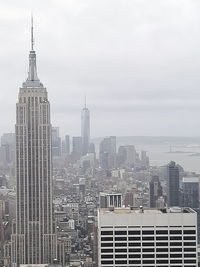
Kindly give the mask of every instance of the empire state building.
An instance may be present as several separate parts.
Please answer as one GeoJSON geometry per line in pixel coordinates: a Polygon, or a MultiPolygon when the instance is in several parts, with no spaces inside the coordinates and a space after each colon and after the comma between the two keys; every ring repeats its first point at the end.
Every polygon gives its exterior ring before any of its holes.
{"type": "Polygon", "coordinates": [[[33,45],[33,24],[32,22],[31,35],[31,50],[29,56],[29,68],[28,77],[19,90],[18,101],[16,107],[16,124],[15,128],[16,138],[16,174],[17,190],[16,213],[16,220],[13,226],[13,230],[11,244],[11,261],[14,267],[22,264],[39,264],[52,263],[54,258],[56,258],[56,235],[54,229],[53,218],[52,195],[52,166],[51,143],[51,131],[50,108],[50,104],[48,100],[47,90],[40,81],[37,75],[36,64],[36,54],[33,45]]]}

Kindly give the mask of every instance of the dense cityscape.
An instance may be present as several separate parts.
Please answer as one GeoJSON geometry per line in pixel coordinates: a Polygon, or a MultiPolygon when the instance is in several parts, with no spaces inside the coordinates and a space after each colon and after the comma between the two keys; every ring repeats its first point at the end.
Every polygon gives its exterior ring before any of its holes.
{"type": "Polygon", "coordinates": [[[36,55],[33,39],[33,20],[31,30],[31,49],[29,55],[29,68],[28,77],[19,89],[16,111],[15,133],[5,133],[1,136],[0,145],[0,266],[9,267],[109,267],[113,266],[118,267],[154,267],[198,267],[198,246],[200,242],[200,174],[186,170],[179,163],[172,160],[161,166],[151,164],[148,152],[144,150],[138,151],[134,144],[119,144],[117,136],[109,136],[96,139],[90,137],[90,128],[93,127],[86,97],[80,112],[80,122],[73,122],[81,125],[80,136],[71,136],[67,133],[63,138],[60,134],[59,124],[52,127],[50,105],[47,90],[38,77],[36,65],[36,55]]]}

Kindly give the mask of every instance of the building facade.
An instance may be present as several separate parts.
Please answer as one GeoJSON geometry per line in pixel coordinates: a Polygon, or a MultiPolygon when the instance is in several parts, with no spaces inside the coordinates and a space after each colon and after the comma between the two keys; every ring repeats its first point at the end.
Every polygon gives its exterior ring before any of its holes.
{"type": "Polygon", "coordinates": [[[98,213],[98,267],[110,266],[115,267],[119,266],[156,267],[197,267],[197,215],[191,208],[161,209],[145,209],[139,208],[104,209],[100,209],[98,213]]]}

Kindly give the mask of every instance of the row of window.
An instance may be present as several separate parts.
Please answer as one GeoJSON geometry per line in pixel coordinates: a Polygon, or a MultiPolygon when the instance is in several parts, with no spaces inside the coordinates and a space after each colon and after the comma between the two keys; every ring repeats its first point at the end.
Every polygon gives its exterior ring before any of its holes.
{"type": "MultiPolygon", "coordinates": [[[[138,253],[143,252],[155,252],[156,249],[156,252],[167,252],[169,251],[168,248],[141,248],[143,249],[139,248],[129,248],[128,252],[137,252],[135,253],[140,252],[138,253]]],[[[127,253],[127,248],[117,248],[116,247],[115,252],[123,253],[127,253]]],[[[182,252],[182,248],[180,247],[176,247],[174,248],[170,248],[170,252],[182,252]]],[[[184,252],[196,252],[196,248],[195,248],[187,247],[189,248],[184,248],[184,252]]],[[[113,253],[113,251],[115,250],[107,248],[109,249],[101,249],[101,253],[113,253]]]]}
{"type": "MultiPolygon", "coordinates": [[[[159,258],[166,258],[170,257],[171,258],[182,258],[183,256],[182,254],[142,254],[144,255],[138,254],[128,254],[130,255],[124,254],[117,254],[116,253],[115,258],[128,258],[126,257],[133,258],[156,258],[154,257],[159,258]]],[[[112,254],[105,254],[100,256],[102,257],[101,258],[107,259],[112,258],[115,256],[112,254]]],[[[184,259],[185,258],[196,258],[196,254],[189,253],[191,254],[184,254],[184,259]]]]}
{"type": "MultiPolygon", "coordinates": [[[[143,231],[137,230],[128,231],[128,235],[152,235],[156,234],[161,235],[175,234],[173,235],[190,234],[196,234],[196,231],[194,230],[168,230],[170,231],[166,230],[141,230],[143,231]]],[[[127,235],[127,231],[101,231],[101,235],[114,235],[112,234],[119,235],[127,235]]]]}
{"type": "MultiPolygon", "coordinates": [[[[157,239],[155,240],[182,240],[182,236],[144,236],[146,237],[134,236],[128,237],[128,238],[125,236],[121,236],[119,237],[115,237],[114,240],[117,241],[127,241],[127,239],[130,241],[136,241],[140,240],[145,241],[157,239]]],[[[105,237],[101,237],[101,241],[113,241],[113,237],[111,236],[107,237],[107,236],[105,237]]],[[[186,240],[196,240],[196,236],[192,236],[188,235],[190,236],[183,236],[183,239],[186,240]]]]}
{"type": "Polygon", "coordinates": [[[196,242],[168,242],[170,243],[166,242],[161,242],[163,243],[158,242],[154,243],[155,242],[148,242],[144,243],[101,243],[101,247],[114,247],[112,246],[119,247],[128,247],[126,246],[133,247],[138,247],[143,246],[141,247],[152,246],[152,247],[157,246],[157,247],[160,246],[183,246],[181,245],[188,246],[196,246],[196,242]]]}
{"type": "MultiPolygon", "coordinates": [[[[142,264],[162,264],[160,263],[164,264],[168,264],[169,262],[168,260],[155,260],[157,261],[151,260],[144,260],[143,259],[142,264]]],[[[124,260],[115,260],[115,264],[141,264],[141,261],[139,260],[128,260],[130,261],[124,260]]],[[[102,266],[104,264],[114,264],[114,261],[112,260],[102,260],[101,262],[102,266]]],[[[170,264],[172,263],[173,264],[181,264],[182,262],[182,260],[170,260],[170,264]]],[[[196,262],[196,260],[184,260],[184,263],[190,263],[195,264],[196,262]]]]}

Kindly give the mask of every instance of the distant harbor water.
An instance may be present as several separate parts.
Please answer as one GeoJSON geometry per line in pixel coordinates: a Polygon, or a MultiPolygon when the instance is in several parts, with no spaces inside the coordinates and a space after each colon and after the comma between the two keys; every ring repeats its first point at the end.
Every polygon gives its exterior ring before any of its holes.
{"type": "MultiPolygon", "coordinates": [[[[159,137],[137,136],[131,136],[129,137],[117,137],[117,147],[124,145],[134,145],[137,151],[145,150],[150,159],[150,164],[153,166],[162,166],[168,164],[172,160],[179,164],[183,167],[185,171],[195,172],[200,174],[200,137],[159,137]]],[[[93,141],[95,143],[97,154],[98,150],[99,144],[102,138],[94,138],[93,141]]]]}
{"type": "Polygon", "coordinates": [[[189,171],[193,172],[200,173],[200,147],[198,146],[179,146],[159,145],[135,145],[136,149],[138,152],[142,150],[145,150],[150,159],[150,164],[153,166],[160,166],[164,165],[168,163],[172,160],[183,167],[185,171],[189,171]]]}

